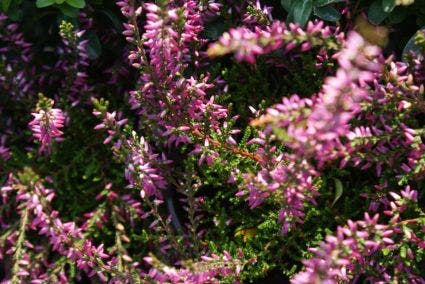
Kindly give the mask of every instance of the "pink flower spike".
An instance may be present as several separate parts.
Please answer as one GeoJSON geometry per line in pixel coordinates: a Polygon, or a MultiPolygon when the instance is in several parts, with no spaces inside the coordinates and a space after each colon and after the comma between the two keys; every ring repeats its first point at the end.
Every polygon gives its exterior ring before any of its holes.
{"type": "MultiPolygon", "coordinates": [[[[39,149],[39,153],[43,153],[50,154],[53,141],[60,141],[60,137],[64,134],[60,129],[63,128],[65,120],[65,116],[60,109],[54,108],[47,108],[45,109],[40,109],[38,112],[32,113],[34,119],[28,124],[33,132],[33,137],[40,141],[41,145],[39,149]]],[[[52,100],[49,100],[53,103],[50,104],[54,104],[52,100]]]]}

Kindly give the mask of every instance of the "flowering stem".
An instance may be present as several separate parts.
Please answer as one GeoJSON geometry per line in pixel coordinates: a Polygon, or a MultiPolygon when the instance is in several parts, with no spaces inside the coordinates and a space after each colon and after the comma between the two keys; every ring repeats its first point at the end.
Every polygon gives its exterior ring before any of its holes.
{"type": "Polygon", "coordinates": [[[193,242],[194,252],[196,256],[199,254],[201,245],[200,244],[199,236],[197,234],[199,222],[196,217],[195,215],[197,210],[196,205],[196,197],[195,199],[196,190],[192,185],[193,177],[194,176],[190,174],[188,179],[184,184],[187,188],[182,190],[183,192],[187,197],[187,201],[188,209],[187,208],[189,222],[190,226],[190,234],[193,242]]]}
{"type": "Polygon", "coordinates": [[[178,252],[181,257],[185,256],[186,254],[184,250],[177,240],[176,237],[171,228],[164,219],[159,213],[157,209],[157,206],[147,198],[145,200],[149,207],[150,207],[155,218],[158,221],[162,228],[165,232],[167,234],[168,238],[173,246],[178,252]]]}
{"type": "Polygon", "coordinates": [[[12,270],[12,278],[11,283],[13,284],[17,284],[21,283],[21,282],[18,275],[19,269],[20,271],[19,263],[21,259],[23,250],[23,244],[25,240],[25,233],[28,222],[28,209],[26,206],[21,215],[19,230],[18,229],[19,234],[18,241],[17,239],[16,245],[14,257],[13,256],[14,264],[12,270]]]}
{"type": "Polygon", "coordinates": [[[213,147],[222,147],[233,152],[233,153],[249,158],[258,162],[261,163],[263,162],[263,158],[260,155],[251,153],[247,151],[242,150],[227,144],[220,143],[220,142],[212,138],[207,136],[199,131],[200,130],[194,129],[196,130],[192,130],[192,134],[200,138],[207,139],[213,147]]]}
{"type": "Polygon", "coordinates": [[[402,221],[397,224],[401,225],[414,224],[416,224],[419,220],[420,222],[420,218],[413,218],[415,219],[410,219],[402,221]]]}
{"type": "MultiPolygon", "coordinates": [[[[119,271],[123,271],[123,268],[122,253],[124,249],[123,250],[121,239],[121,231],[118,229],[116,229],[115,234],[115,245],[117,249],[117,257],[118,259],[117,268],[119,271]]],[[[116,214],[117,214],[114,210],[112,213],[112,219],[113,223],[116,228],[119,226],[116,214]]]]}

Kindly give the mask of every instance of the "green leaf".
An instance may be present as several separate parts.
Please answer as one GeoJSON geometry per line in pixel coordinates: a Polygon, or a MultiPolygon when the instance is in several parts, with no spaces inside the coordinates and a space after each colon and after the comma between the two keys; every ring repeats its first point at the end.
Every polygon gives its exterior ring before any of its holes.
{"type": "Polygon", "coordinates": [[[375,0],[370,6],[368,12],[368,18],[369,22],[375,25],[378,25],[382,23],[389,14],[390,13],[385,12],[383,9],[381,2],[381,0],[375,0]]]}
{"type": "Polygon", "coordinates": [[[424,26],[425,24],[425,16],[423,15],[419,16],[418,15],[416,22],[418,26],[424,26]]]}
{"type": "Polygon", "coordinates": [[[312,4],[312,0],[304,0],[302,1],[296,1],[293,6],[293,13],[295,22],[297,22],[301,27],[305,25],[307,22],[311,14],[313,6],[312,4]]]}
{"type": "Polygon", "coordinates": [[[217,40],[228,28],[225,24],[225,23],[226,22],[217,20],[217,21],[210,22],[205,23],[204,30],[203,32],[208,39],[217,40]]]}
{"type": "Polygon", "coordinates": [[[320,18],[326,21],[336,22],[337,21],[340,19],[341,15],[336,9],[330,6],[326,6],[322,7],[318,7],[314,8],[314,14],[320,18]]]}
{"type": "Polygon", "coordinates": [[[383,248],[385,249],[382,249],[382,254],[385,256],[389,255],[390,251],[391,250],[387,248],[383,248]]]}
{"type": "Polygon", "coordinates": [[[335,178],[334,177],[335,191],[335,195],[334,200],[331,206],[332,208],[340,198],[342,196],[343,192],[343,187],[342,183],[339,179],[335,178]]]}
{"type": "MultiPolygon", "coordinates": [[[[407,57],[411,52],[412,52],[419,55],[421,54],[421,49],[417,44],[416,46],[415,40],[417,33],[417,31],[409,40],[403,50],[403,58],[407,57]]],[[[425,28],[424,26],[422,29],[425,28]]],[[[420,28],[419,32],[421,30],[420,28]]]]}
{"type": "MultiPolygon", "coordinates": [[[[8,18],[13,21],[21,21],[23,17],[23,13],[22,9],[14,8],[16,9],[10,9],[8,12],[8,18]]],[[[12,5],[13,7],[13,4],[12,5]]]]}
{"type": "Polygon", "coordinates": [[[66,3],[73,7],[78,8],[80,9],[85,7],[85,1],[83,0],[66,0],[66,3]]]}
{"type": "Polygon", "coordinates": [[[290,137],[286,131],[283,128],[279,127],[272,126],[273,131],[276,136],[278,140],[283,141],[288,141],[290,137]]]}
{"type": "Polygon", "coordinates": [[[116,30],[120,32],[122,30],[122,26],[120,21],[116,15],[109,10],[100,10],[100,12],[104,14],[110,21],[113,25],[116,30]]]}
{"type": "Polygon", "coordinates": [[[2,11],[6,13],[8,10],[11,3],[11,0],[2,0],[1,7],[2,11]]]}
{"type": "Polygon", "coordinates": [[[382,7],[384,12],[389,13],[394,9],[396,5],[395,4],[395,0],[382,0],[382,7]]]}
{"type": "Polygon", "coordinates": [[[407,239],[411,239],[412,235],[412,231],[409,227],[405,226],[403,226],[402,229],[404,234],[407,239]]]}
{"type": "MultiPolygon", "coordinates": [[[[9,3],[5,3],[8,0],[0,0],[0,13],[2,10],[2,5],[5,5],[4,8],[6,7],[6,4],[8,5],[7,10],[7,14],[8,18],[12,21],[22,21],[23,15],[23,10],[21,6],[22,0],[15,0],[9,1],[9,3]]],[[[29,4],[33,6],[33,2],[29,4]]]]}
{"type": "Polygon", "coordinates": [[[92,162],[87,166],[86,167],[82,178],[85,180],[94,175],[98,170],[98,165],[96,163],[92,162]]]}
{"type": "Polygon", "coordinates": [[[66,1],[64,0],[55,0],[55,3],[60,5],[61,4],[66,1]]]}
{"type": "Polygon", "coordinates": [[[64,15],[69,17],[72,18],[76,18],[79,14],[79,10],[75,8],[68,5],[68,4],[65,3],[59,6],[58,7],[64,15]]]}
{"type": "Polygon", "coordinates": [[[55,2],[55,0],[37,0],[36,3],[36,7],[38,8],[42,8],[50,6],[54,4],[55,2]]]}
{"type": "Polygon", "coordinates": [[[87,48],[87,52],[89,56],[91,59],[95,59],[99,57],[102,51],[102,47],[98,36],[97,35],[95,31],[92,30],[87,33],[87,37],[89,41],[88,44],[87,48]]]}
{"type": "Polygon", "coordinates": [[[292,10],[291,9],[288,13],[288,15],[286,19],[287,24],[288,23],[291,23],[295,21],[294,18],[294,11],[292,10]]]}
{"type": "Polygon", "coordinates": [[[407,254],[407,247],[403,245],[400,247],[400,255],[402,258],[406,258],[407,254]]]}
{"type": "Polygon", "coordinates": [[[391,13],[388,17],[388,23],[389,25],[393,25],[401,23],[406,18],[407,14],[407,10],[401,7],[396,7],[391,13]]]}
{"type": "Polygon", "coordinates": [[[286,11],[287,12],[289,13],[291,10],[291,9],[293,2],[292,0],[281,0],[281,5],[286,11]]]}
{"type": "Polygon", "coordinates": [[[342,2],[346,2],[343,0],[314,0],[313,4],[315,8],[316,7],[321,7],[326,6],[330,4],[342,2]]]}

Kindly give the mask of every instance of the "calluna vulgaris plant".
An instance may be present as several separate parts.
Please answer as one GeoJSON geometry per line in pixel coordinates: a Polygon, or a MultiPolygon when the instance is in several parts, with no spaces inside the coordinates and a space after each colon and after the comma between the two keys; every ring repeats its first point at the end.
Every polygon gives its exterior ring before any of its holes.
{"type": "MultiPolygon", "coordinates": [[[[0,277],[4,283],[269,283],[273,279],[294,283],[425,283],[425,126],[425,31],[415,32],[403,55],[390,45],[385,49],[371,44],[370,33],[359,29],[354,16],[364,17],[365,4],[345,1],[308,2],[302,7],[282,1],[285,12],[272,1],[159,0],[155,1],[120,0],[110,5],[91,1],[13,2],[19,13],[0,13],[0,227],[0,277]],[[313,12],[322,19],[326,11],[341,20],[333,23],[312,19],[304,27],[292,22],[313,12]],[[42,19],[32,27],[25,18],[27,14],[42,19]]],[[[382,1],[383,9],[410,11],[411,1],[382,1]]],[[[385,29],[368,23],[371,29],[385,29]]]]}

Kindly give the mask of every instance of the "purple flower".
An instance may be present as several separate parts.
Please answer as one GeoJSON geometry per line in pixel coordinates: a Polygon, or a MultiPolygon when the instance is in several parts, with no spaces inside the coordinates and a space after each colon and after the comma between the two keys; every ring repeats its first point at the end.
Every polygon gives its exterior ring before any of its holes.
{"type": "MultiPolygon", "coordinates": [[[[264,148],[266,136],[270,137],[275,128],[284,133],[281,139],[295,153],[291,155],[281,155],[267,162],[256,176],[249,174],[244,175],[244,186],[249,191],[248,199],[251,208],[257,207],[276,190],[282,191],[283,205],[279,215],[279,220],[283,222],[282,233],[286,234],[295,223],[302,223],[304,205],[305,201],[315,202],[313,197],[318,194],[312,182],[313,178],[319,174],[316,169],[321,169],[325,164],[338,158],[347,157],[353,149],[350,144],[345,144],[343,140],[347,137],[353,138],[350,123],[361,110],[360,103],[368,97],[364,87],[377,76],[376,71],[380,70],[379,50],[369,46],[358,34],[350,33],[344,48],[337,56],[340,67],[334,77],[328,77],[325,81],[322,92],[311,98],[301,99],[295,95],[289,98],[284,98],[282,103],[268,109],[267,114],[259,118],[254,124],[265,124],[264,139],[255,138],[250,141],[262,145],[263,156],[267,152],[264,148]]],[[[363,137],[370,133],[363,127],[363,137]]],[[[237,195],[243,195],[246,190],[242,190],[237,195]]],[[[309,26],[310,31],[314,31],[314,27],[309,26]]],[[[227,40],[227,36],[223,36],[221,40],[227,40]]],[[[356,132],[362,134],[359,128],[356,132]]]]}
{"type": "Polygon", "coordinates": [[[61,137],[64,133],[60,130],[64,125],[65,117],[61,109],[48,107],[44,109],[40,109],[36,112],[32,113],[34,119],[28,124],[30,128],[33,132],[33,137],[42,143],[39,149],[39,153],[43,153],[50,154],[53,141],[62,141],[61,137]]]}
{"type": "Polygon", "coordinates": [[[164,154],[161,158],[158,154],[153,154],[149,145],[142,136],[139,141],[128,140],[127,143],[131,151],[128,157],[127,166],[125,173],[125,177],[129,182],[129,187],[140,189],[140,194],[143,199],[155,196],[161,200],[162,200],[162,192],[167,186],[167,182],[159,173],[154,164],[168,164],[171,162],[166,159],[164,154]]]}
{"type": "MultiPolygon", "coordinates": [[[[252,30],[246,27],[233,28],[222,35],[218,41],[210,46],[207,53],[210,57],[221,56],[230,53],[235,53],[235,57],[237,61],[245,61],[254,64],[256,60],[256,56],[266,54],[284,47],[287,53],[297,46],[301,46],[301,51],[307,51],[314,45],[318,45],[322,44],[328,40],[332,41],[331,37],[333,35],[329,28],[323,26],[323,22],[310,22],[305,31],[293,23],[288,26],[284,23],[279,21],[273,21],[271,25],[263,29],[257,26],[252,30]]],[[[340,42],[339,35],[337,35],[335,41],[340,42]]]]}
{"type": "Polygon", "coordinates": [[[343,281],[355,281],[360,275],[364,275],[367,280],[373,282],[390,282],[392,277],[397,278],[402,277],[412,283],[424,283],[424,278],[414,273],[403,261],[403,247],[395,241],[405,234],[410,247],[420,246],[421,242],[410,233],[410,229],[403,229],[403,221],[399,219],[399,213],[405,209],[406,204],[415,200],[417,192],[408,187],[402,191],[402,197],[392,191],[389,195],[395,200],[388,215],[394,216],[388,225],[379,224],[379,215],[377,214],[372,217],[366,212],[363,219],[356,222],[348,220],[347,225],[343,227],[338,227],[335,235],[326,237],[325,241],[321,243],[319,248],[310,248],[314,256],[304,262],[305,270],[295,275],[290,282],[295,284],[324,282],[329,283],[339,283],[343,281]],[[391,264],[380,261],[384,251],[392,253],[392,258],[395,262],[391,264]],[[376,273],[370,273],[371,269],[376,273]]]}
{"type": "Polygon", "coordinates": [[[2,135],[4,136],[0,136],[0,157],[5,161],[6,161],[11,158],[9,157],[11,156],[9,148],[6,145],[6,135],[2,135]]]}

